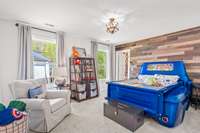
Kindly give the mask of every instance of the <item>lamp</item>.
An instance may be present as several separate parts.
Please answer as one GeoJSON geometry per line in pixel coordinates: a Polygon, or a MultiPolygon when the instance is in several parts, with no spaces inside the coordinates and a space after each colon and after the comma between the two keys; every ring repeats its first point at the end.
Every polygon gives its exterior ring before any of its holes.
{"type": "Polygon", "coordinates": [[[119,24],[116,20],[115,18],[110,18],[108,23],[106,25],[106,31],[109,33],[113,34],[118,31],[119,31],[119,24]]]}

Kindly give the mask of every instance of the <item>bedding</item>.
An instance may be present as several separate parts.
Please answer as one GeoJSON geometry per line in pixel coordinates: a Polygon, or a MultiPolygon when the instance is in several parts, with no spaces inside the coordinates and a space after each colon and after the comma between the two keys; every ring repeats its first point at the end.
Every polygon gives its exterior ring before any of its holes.
{"type": "Polygon", "coordinates": [[[168,86],[177,82],[179,78],[179,76],[175,75],[165,75],[159,74],[156,74],[152,75],[140,75],[138,76],[138,80],[142,83],[146,84],[147,85],[153,86],[162,87],[168,86]]]}

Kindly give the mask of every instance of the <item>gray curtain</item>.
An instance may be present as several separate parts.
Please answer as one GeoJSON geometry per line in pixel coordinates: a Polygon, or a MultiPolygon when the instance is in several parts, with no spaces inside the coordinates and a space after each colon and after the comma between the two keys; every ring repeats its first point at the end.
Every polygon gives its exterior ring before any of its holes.
{"type": "Polygon", "coordinates": [[[97,75],[97,68],[98,70],[97,66],[98,68],[96,60],[97,54],[98,46],[97,42],[93,41],[91,41],[91,57],[95,59],[96,75],[97,75]]]}
{"type": "Polygon", "coordinates": [[[96,60],[97,49],[98,51],[98,46],[97,42],[93,41],[91,41],[91,57],[95,58],[96,60]]]}
{"type": "Polygon", "coordinates": [[[99,83],[98,75],[97,74],[97,70],[98,68],[96,59],[97,55],[98,45],[96,41],[91,41],[91,57],[95,59],[96,75],[97,76],[98,88],[100,88],[99,83]]]}
{"type": "Polygon", "coordinates": [[[97,70],[98,68],[97,63],[97,59],[96,61],[97,55],[98,45],[96,41],[91,41],[91,57],[95,59],[96,75],[97,75],[97,70]]]}
{"type": "Polygon", "coordinates": [[[33,74],[32,55],[32,42],[31,27],[26,25],[19,24],[18,27],[18,49],[19,47],[18,54],[18,68],[17,79],[23,80],[28,79],[29,79],[33,78],[33,74]]]}
{"type": "Polygon", "coordinates": [[[64,39],[64,32],[57,32],[57,39],[58,51],[57,49],[58,53],[57,62],[58,67],[63,67],[65,64],[65,54],[64,39]]]}

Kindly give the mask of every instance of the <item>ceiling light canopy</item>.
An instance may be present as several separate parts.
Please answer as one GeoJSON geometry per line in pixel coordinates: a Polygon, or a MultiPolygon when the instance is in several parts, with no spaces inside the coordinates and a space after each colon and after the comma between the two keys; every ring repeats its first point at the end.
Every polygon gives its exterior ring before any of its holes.
{"type": "Polygon", "coordinates": [[[106,25],[106,31],[109,33],[113,34],[118,31],[119,31],[119,24],[116,19],[112,17],[113,18],[110,18],[108,23],[106,25]]]}
{"type": "Polygon", "coordinates": [[[54,25],[53,24],[45,23],[46,26],[50,27],[54,27],[54,25]]]}

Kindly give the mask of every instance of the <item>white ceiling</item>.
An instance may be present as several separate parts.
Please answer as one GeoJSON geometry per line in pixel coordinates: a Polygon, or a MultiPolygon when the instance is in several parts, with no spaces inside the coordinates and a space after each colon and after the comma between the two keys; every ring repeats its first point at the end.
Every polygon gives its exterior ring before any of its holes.
{"type": "Polygon", "coordinates": [[[111,43],[117,43],[133,41],[175,31],[196,26],[200,26],[200,0],[0,0],[0,18],[4,19],[13,20],[18,20],[28,22],[32,24],[41,26],[46,23],[55,25],[55,29],[64,31],[69,34],[75,34],[79,35],[100,41],[105,41],[110,40],[111,43]],[[105,22],[109,16],[118,16],[120,20],[120,31],[113,35],[105,32],[105,22]]]}

